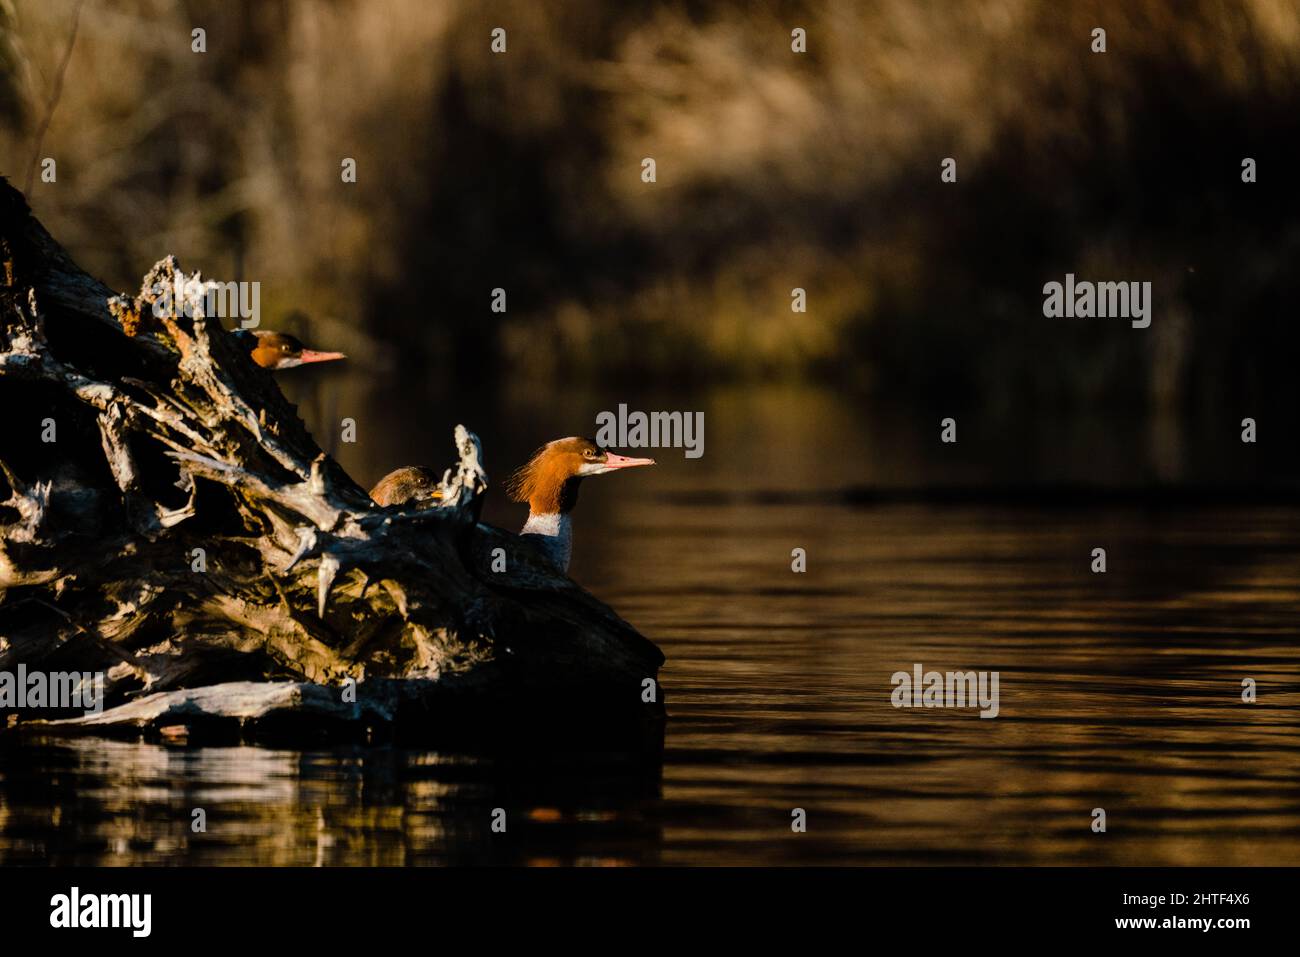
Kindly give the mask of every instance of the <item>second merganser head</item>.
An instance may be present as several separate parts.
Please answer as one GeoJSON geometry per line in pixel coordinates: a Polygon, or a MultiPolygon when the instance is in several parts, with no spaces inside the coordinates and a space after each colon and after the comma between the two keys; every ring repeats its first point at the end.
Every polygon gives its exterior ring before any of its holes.
{"type": "Polygon", "coordinates": [[[439,477],[432,469],[418,466],[407,466],[392,471],[383,477],[370,491],[370,497],[380,506],[409,506],[424,507],[442,500],[443,494],[439,477]]]}
{"type": "Polygon", "coordinates": [[[530,513],[520,535],[537,536],[536,541],[554,564],[563,571],[567,571],[572,551],[572,536],[570,514],[576,505],[580,482],[584,478],[633,467],[655,464],[653,459],[622,456],[602,448],[589,438],[569,437],[550,442],[537,451],[510,479],[507,490],[512,501],[529,503],[530,513]]]}
{"type": "Polygon", "coordinates": [[[305,364],[339,360],[346,358],[343,353],[319,351],[307,348],[300,340],[290,335],[269,330],[238,330],[234,334],[249,352],[254,362],[263,368],[275,371],[305,364]]]}

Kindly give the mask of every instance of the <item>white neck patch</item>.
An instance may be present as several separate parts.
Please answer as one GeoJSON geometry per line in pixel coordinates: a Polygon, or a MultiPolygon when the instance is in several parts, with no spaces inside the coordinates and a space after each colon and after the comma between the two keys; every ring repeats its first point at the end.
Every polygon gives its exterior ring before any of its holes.
{"type": "Polygon", "coordinates": [[[555,513],[535,514],[531,513],[520,534],[528,536],[536,536],[535,542],[543,551],[551,562],[562,571],[567,571],[572,553],[572,533],[570,516],[565,513],[555,513]]]}

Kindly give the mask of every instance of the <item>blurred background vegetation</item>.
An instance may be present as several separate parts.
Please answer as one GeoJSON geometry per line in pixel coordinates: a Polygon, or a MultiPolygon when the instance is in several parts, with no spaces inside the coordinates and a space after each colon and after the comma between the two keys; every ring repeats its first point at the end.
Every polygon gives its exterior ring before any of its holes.
{"type": "MultiPolygon", "coordinates": [[[[1295,214],[1300,98],[1300,7],[1292,0],[873,2],[628,2],[507,0],[86,0],[75,49],[41,154],[58,158],[58,184],[33,184],[32,207],[83,266],[125,291],[164,253],[215,278],[261,281],[263,321],[354,356],[353,370],[394,385],[375,415],[415,388],[423,408],[476,385],[488,403],[509,387],[544,405],[566,388],[596,394],[558,435],[590,428],[593,415],[640,390],[678,389],[674,408],[701,408],[697,390],[727,388],[766,397],[801,385],[834,391],[856,409],[901,405],[938,434],[930,409],[966,411],[989,435],[1017,424],[1040,434],[1088,416],[1132,417],[1149,477],[1187,478],[1185,450],[1203,426],[1235,442],[1241,416],[1255,415],[1273,441],[1262,470],[1284,472],[1295,464],[1300,229],[1295,214]],[[1113,320],[1044,319],[1041,285],[1064,276],[1153,282],[1154,322],[1143,332],[1113,320]],[[958,183],[940,183],[942,158],[958,159],[958,183]],[[340,182],[341,158],[357,159],[358,183],[340,182]],[[807,289],[808,313],[791,313],[791,288],[807,289]],[[489,32],[508,30],[508,53],[491,53],[489,32]],[[508,313],[490,312],[492,288],[507,289],[508,313]],[[190,30],[207,30],[207,54],[190,52],[190,30]],[[807,30],[808,53],[791,53],[792,28],[807,30]],[[1241,160],[1257,160],[1259,183],[1242,183],[1241,160]],[[658,183],[642,183],[641,158],[656,159],[658,183]],[[1109,52],[1093,54],[1090,32],[1104,26],[1109,52]]],[[[0,0],[0,171],[22,186],[77,6],[76,0],[0,0]]],[[[545,415],[509,454],[550,437],[545,415]]],[[[445,423],[433,415],[428,432],[446,447],[445,423]]]]}

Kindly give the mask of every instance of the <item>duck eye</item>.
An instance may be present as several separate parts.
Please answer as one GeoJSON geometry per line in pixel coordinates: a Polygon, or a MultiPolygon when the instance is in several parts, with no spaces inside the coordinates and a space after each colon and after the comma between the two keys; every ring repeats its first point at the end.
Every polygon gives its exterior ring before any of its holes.
{"type": "Polygon", "coordinates": [[[584,452],[584,456],[589,459],[594,457],[594,452],[590,449],[586,449],[584,452]]]}

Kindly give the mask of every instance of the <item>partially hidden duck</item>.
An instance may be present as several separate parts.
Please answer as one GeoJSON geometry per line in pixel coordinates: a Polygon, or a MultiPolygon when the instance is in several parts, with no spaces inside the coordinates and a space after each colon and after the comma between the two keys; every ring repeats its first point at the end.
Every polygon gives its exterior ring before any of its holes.
{"type": "Polygon", "coordinates": [[[237,330],[233,334],[255,363],[263,368],[274,371],[300,366],[306,364],[340,360],[347,357],[342,353],[321,351],[308,348],[298,339],[290,335],[269,330],[237,330]]]}

